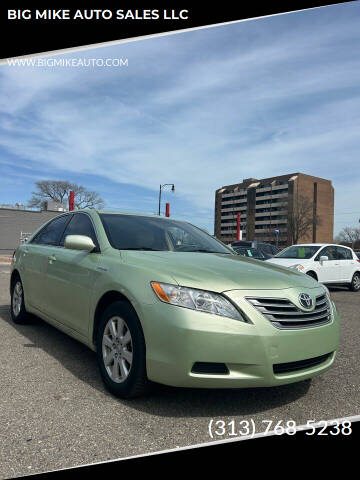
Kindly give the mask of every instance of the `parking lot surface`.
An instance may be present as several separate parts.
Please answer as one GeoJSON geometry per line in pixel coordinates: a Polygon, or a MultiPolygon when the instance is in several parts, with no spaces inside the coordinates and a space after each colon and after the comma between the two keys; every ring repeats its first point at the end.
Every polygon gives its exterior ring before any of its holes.
{"type": "Polygon", "coordinates": [[[124,457],[210,441],[208,427],[210,419],[230,421],[253,420],[259,432],[267,427],[263,420],[294,420],[300,426],[310,419],[318,421],[360,414],[359,366],[360,362],[360,293],[353,293],[344,288],[333,288],[331,293],[342,316],[341,344],[335,365],[329,371],[311,381],[274,388],[234,390],[190,390],[156,386],[151,396],[129,401],[119,400],[106,392],[98,374],[95,354],[87,348],[44,322],[36,319],[29,325],[16,325],[12,323],[9,311],[9,265],[2,264],[0,271],[0,478],[7,478],[124,457]]]}

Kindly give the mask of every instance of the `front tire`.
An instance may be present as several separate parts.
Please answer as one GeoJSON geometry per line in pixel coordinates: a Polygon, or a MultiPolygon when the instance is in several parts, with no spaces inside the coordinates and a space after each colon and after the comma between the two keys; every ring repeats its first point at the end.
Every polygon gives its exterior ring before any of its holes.
{"type": "Polygon", "coordinates": [[[19,324],[23,324],[28,323],[29,315],[25,308],[24,296],[24,292],[22,283],[20,277],[17,277],[13,282],[11,292],[11,316],[14,323],[19,324]]]}
{"type": "Polygon", "coordinates": [[[349,288],[350,288],[351,291],[356,292],[360,290],[360,274],[359,272],[355,272],[357,273],[354,273],[351,283],[349,288]]]}
{"type": "Polygon", "coordinates": [[[135,312],[130,304],[126,302],[118,301],[110,305],[103,314],[96,332],[96,342],[97,358],[101,376],[106,388],[113,394],[119,397],[128,399],[140,396],[147,392],[149,384],[146,373],[146,354],[145,341],[140,322],[135,312]]]}

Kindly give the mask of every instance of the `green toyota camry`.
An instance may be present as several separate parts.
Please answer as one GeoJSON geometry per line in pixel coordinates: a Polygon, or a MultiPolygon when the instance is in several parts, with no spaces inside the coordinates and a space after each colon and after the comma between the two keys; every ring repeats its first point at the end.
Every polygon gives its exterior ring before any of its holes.
{"type": "Polygon", "coordinates": [[[34,233],[28,241],[17,248],[13,258],[10,286],[11,298],[11,313],[14,323],[25,323],[33,313],[96,351],[101,376],[107,388],[114,394],[125,399],[144,394],[151,381],[179,387],[232,388],[273,386],[305,380],[326,371],[334,361],[339,341],[339,315],[326,287],[304,274],[276,265],[237,255],[225,245],[192,224],[163,217],[91,210],[80,210],[58,215],[34,233]]]}

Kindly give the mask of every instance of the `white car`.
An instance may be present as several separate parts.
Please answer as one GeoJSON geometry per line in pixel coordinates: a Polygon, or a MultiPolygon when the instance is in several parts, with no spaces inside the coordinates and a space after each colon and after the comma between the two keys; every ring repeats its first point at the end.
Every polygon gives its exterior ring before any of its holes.
{"type": "Polygon", "coordinates": [[[360,291],[360,260],[351,248],[334,244],[301,244],[287,247],[270,259],[265,261],[294,269],[295,269],[308,275],[325,284],[342,285],[346,285],[353,291],[360,291]]]}

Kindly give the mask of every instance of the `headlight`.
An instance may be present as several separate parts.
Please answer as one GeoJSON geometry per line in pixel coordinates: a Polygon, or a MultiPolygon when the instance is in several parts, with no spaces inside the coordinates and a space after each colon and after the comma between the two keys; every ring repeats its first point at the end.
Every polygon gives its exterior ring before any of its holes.
{"type": "Polygon", "coordinates": [[[160,300],[166,303],[191,309],[226,317],[246,322],[244,318],[231,302],[223,296],[219,294],[207,291],[195,289],[168,284],[155,282],[150,282],[155,293],[160,300]]]}
{"type": "Polygon", "coordinates": [[[296,264],[291,266],[288,268],[294,269],[301,272],[302,271],[304,270],[304,266],[300,264],[296,264]]]}

